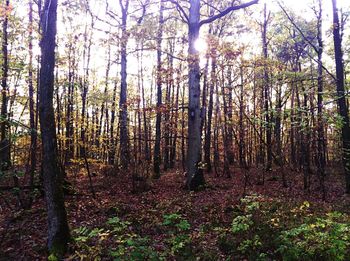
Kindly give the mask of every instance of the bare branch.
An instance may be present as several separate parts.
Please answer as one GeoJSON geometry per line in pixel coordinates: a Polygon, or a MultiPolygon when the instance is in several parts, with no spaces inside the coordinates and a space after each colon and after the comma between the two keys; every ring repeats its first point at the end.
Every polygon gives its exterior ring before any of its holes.
{"type": "Polygon", "coordinates": [[[326,73],[336,82],[337,80],[335,76],[322,64],[324,63],[321,63],[316,59],[308,52],[306,52],[310,59],[311,59],[318,64],[321,64],[321,66],[326,73]]]}
{"type": "Polygon", "coordinates": [[[189,20],[188,16],[181,5],[179,3],[177,0],[166,0],[166,1],[171,3],[175,5],[177,9],[177,10],[182,18],[184,18],[184,20],[187,24],[189,21],[189,20]]]}
{"type": "Polygon", "coordinates": [[[306,42],[314,49],[316,53],[319,53],[319,48],[312,43],[306,36],[303,32],[296,24],[293,19],[288,13],[285,9],[281,4],[282,3],[278,2],[279,7],[281,8],[283,12],[294,27],[301,35],[306,42]]]}
{"type": "Polygon", "coordinates": [[[228,14],[233,11],[246,8],[250,6],[258,3],[260,1],[258,0],[252,0],[252,1],[239,5],[235,6],[231,6],[222,11],[215,15],[204,20],[200,21],[199,25],[200,27],[205,24],[207,24],[213,22],[218,19],[228,14]]]}
{"type": "Polygon", "coordinates": [[[221,10],[220,10],[209,2],[210,1],[203,1],[204,4],[208,6],[213,10],[218,11],[216,12],[221,12],[221,10]]]}

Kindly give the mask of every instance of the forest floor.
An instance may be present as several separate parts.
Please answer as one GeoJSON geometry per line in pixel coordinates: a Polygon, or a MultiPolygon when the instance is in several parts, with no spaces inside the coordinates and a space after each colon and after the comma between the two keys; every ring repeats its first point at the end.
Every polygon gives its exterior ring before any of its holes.
{"type": "MultiPolygon", "coordinates": [[[[115,245],[109,237],[110,230],[105,223],[116,224],[122,229],[126,229],[131,238],[145,237],[152,246],[152,251],[168,251],[168,259],[186,260],[186,257],[176,257],[176,250],[184,251],[184,244],[177,242],[177,237],[169,237],[169,232],[172,228],[182,235],[184,241],[191,240],[191,244],[196,246],[192,251],[192,256],[202,256],[201,260],[224,260],[229,255],[218,246],[219,227],[229,227],[234,217],[236,206],[240,204],[240,199],[246,195],[261,195],[266,199],[270,199],[281,202],[289,208],[307,203],[315,211],[339,211],[350,214],[350,198],[344,194],[343,177],[335,174],[328,176],[326,181],[327,195],[324,202],[315,176],[309,193],[303,190],[302,175],[285,169],[289,187],[284,188],[280,180],[281,171],[267,172],[264,185],[259,185],[258,178],[259,170],[250,170],[249,175],[249,182],[244,189],[245,175],[239,170],[233,171],[232,178],[216,177],[206,173],[207,186],[198,192],[189,192],[184,189],[184,176],[182,172],[177,170],[171,170],[163,174],[159,180],[153,180],[148,191],[141,193],[132,193],[132,185],[131,178],[127,175],[103,176],[95,166],[97,175],[93,177],[93,183],[96,194],[95,200],[91,195],[87,176],[82,174],[72,175],[68,177],[74,192],[66,196],[66,202],[69,223],[74,235],[81,245],[71,245],[70,254],[71,259],[77,259],[92,260],[94,255],[104,257],[115,245]],[[85,238],[79,237],[83,234],[88,235],[81,228],[88,229],[99,228],[99,239],[93,239],[88,246],[89,236],[85,238]],[[205,234],[205,227],[215,227],[205,234]]],[[[6,196],[8,203],[15,205],[16,199],[13,192],[2,192],[0,199],[0,260],[44,260],[48,257],[45,249],[46,237],[46,213],[44,201],[42,197],[37,198],[30,210],[12,210],[3,202],[6,196]]],[[[131,242],[124,238],[127,243],[135,248],[131,242]]],[[[119,239],[119,243],[123,244],[123,240],[119,239]]],[[[112,259],[106,256],[106,260],[112,259]]]]}

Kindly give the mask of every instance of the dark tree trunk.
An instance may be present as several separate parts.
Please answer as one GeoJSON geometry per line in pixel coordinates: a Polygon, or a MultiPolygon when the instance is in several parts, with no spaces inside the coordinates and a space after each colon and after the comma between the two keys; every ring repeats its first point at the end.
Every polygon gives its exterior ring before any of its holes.
{"type": "Polygon", "coordinates": [[[29,167],[30,185],[31,189],[35,188],[34,187],[34,175],[36,167],[37,157],[36,159],[37,147],[37,133],[35,119],[35,107],[34,98],[33,75],[33,42],[32,38],[33,32],[33,4],[32,0],[30,0],[29,3],[29,66],[28,70],[29,94],[29,100],[30,122],[31,135],[30,156],[30,169],[29,167]]]}
{"type": "MultiPolygon", "coordinates": [[[[170,114],[171,114],[172,98],[170,98],[175,96],[170,94],[174,88],[173,71],[173,59],[169,54],[168,59],[168,67],[166,77],[167,78],[166,99],[166,111],[164,119],[164,141],[165,139],[164,146],[164,172],[165,170],[166,172],[170,165],[170,156],[171,136],[171,131],[172,121],[171,123],[172,118],[170,114]]],[[[174,53],[174,44],[170,41],[168,41],[168,45],[169,47],[170,53],[174,53]]]]}
{"type": "Polygon", "coordinates": [[[310,177],[311,173],[310,162],[310,138],[311,140],[310,130],[309,125],[310,127],[309,121],[308,106],[307,104],[309,99],[308,96],[307,92],[305,89],[304,85],[302,85],[302,89],[304,96],[303,105],[302,124],[303,128],[301,134],[301,140],[303,143],[301,146],[301,155],[303,168],[304,178],[304,188],[305,190],[310,188],[310,177]]]}
{"type": "Polygon", "coordinates": [[[175,108],[174,125],[175,123],[174,130],[174,135],[172,143],[171,151],[170,156],[170,167],[173,168],[175,167],[176,155],[177,142],[178,134],[178,128],[179,110],[179,101],[180,83],[180,76],[177,77],[176,86],[176,93],[175,104],[175,108]]]}
{"type": "Polygon", "coordinates": [[[281,167],[282,165],[282,146],[281,131],[281,127],[282,107],[282,99],[281,94],[282,96],[281,84],[282,83],[278,82],[278,89],[276,92],[276,103],[275,108],[276,112],[275,121],[275,133],[276,147],[277,165],[281,167]]]}
{"type": "Polygon", "coordinates": [[[243,65],[241,65],[240,72],[241,83],[240,86],[239,108],[239,159],[240,167],[242,168],[246,168],[246,159],[245,138],[244,123],[243,119],[244,111],[244,88],[243,69],[243,65]]]}
{"type": "Polygon", "coordinates": [[[114,84],[112,100],[111,118],[110,125],[110,143],[108,157],[108,164],[113,165],[114,165],[115,161],[115,139],[114,134],[115,116],[116,99],[116,95],[117,83],[115,82],[114,84]]]}
{"type": "Polygon", "coordinates": [[[68,58],[69,67],[68,72],[68,92],[67,96],[66,115],[66,141],[65,148],[66,152],[65,155],[65,165],[68,164],[73,157],[73,148],[74,144],[73,133],[74,129],[73,124],[73,101],[75,73],[75,44],[76,43],[73,42],[69,43],[68,58]]]}
{"type": "Polygon", "coordinates": [[[227,96],[226,92],[225,81],[226,75],[225,77],[225,72],[223,69],[221,72],[221,88],[223,104],[224,112],[223,118],[224,122],[221,126],[223,139],[224,155],[224,163],[223,176],[230,178],[231,176],[230,165],[229,158],[230,150],[228,136],[228,109],[226,97],[227,96]]]}
{"type": "Polygon", "coordinates": [[[267,153],[266,170],[271,170],[272,166],[272,137],[270,119],[269,99],[270,93],[270,82],[268,73],[268,47],[267,32],[267,28],[269,21],[269,15],[271,14],[267,14],[266,2],[264,5],[264,19],[262,31],[263,52],[264,62],[264,107],[266,130],[266,139],[267,153]]]}
{"type": "Polygon", "coordinates": [[[1,81],[2,93],[1,116],[0,131],[0,159],[1,169],[7,169],[11,165],[10,158],[10,143],[8,137],[9,128],[8,121],[8,99],[7,95],[8,91],[7,81],[8,75],[8,17],[9,13],[8,13],[10,1],[6,0],[5,5],[6,3],[6,8],[3,23],[2,48],[2,61],[3,59],[2,68],[2,77],[1,81]]]}
{"type": "Polygon", "coordinates": [[[342,45],[340,33],[340,26],[336,0],[332,0],[333,8],[333,29],[334,47],[335,53],[336,75],[337,81],[336,83],[337,87],[338,105],[339,113],[343,120],[342,129],[342,146],[343,164],[345,169],[346,189],[346,193],[350,193],[350,133],[349,112],[346,100],[345,92],[344,79],[344,67],[343,60],[342,45]]]}
{"type": "Polygon", "coordinates": [[[181,156],[182,168],[185,173],[186,167],[186,159],[185,140],[185,123],[186,125],[185,118],[185,84],[183,84],[182,89],[182,97],[181,108],[182,106],[181,115],[181,156]]]}
{"type": "MultiPolygon", "coordinates": [[[[83,79],[81,83],[81,96],[82,100],[81,119],[81,124],[80,137],[81,141],[86,140],[86,136],[85,138],[87,128],[85,123],[86,111],[87,102],[88,88],[88,81],[90,69],[91,45],[92,47],[92,35],[88,40],[88,34],[87,25],[85,25],[84,40],[84,47],[83,54],[84,64],[85,70],[83,79]]],[[[80,149],[80,154],[82,155],[86,152],[82,145],[80,149]]],[[[93,21],[92,19],[91,26],[92,28],[93,26],[93,21]]]]}
{"type": "Polygon", "coordinates": [[[143,111],[143,122],[144,134],[143,134],[145,145],[144,144],[144,149],[145,157],[146,161],[150,163],[151,159],[150,150],[149,143],[150,145],[149,131],[150,133],[147,121],[147,112],[146,108],[147,104],[146,105],[145,90],[144,86],[143,67],[143,47],[142,45],[141,56],[140,74],[141,80],[141,91],[142,95],[143,111]]]}
{"type": "MultiPolygon", "coordinates": [[[[109,132],[105,130],[107,129],[102,127],[104,122],[107,124],[108,122],[108,114],[107,97],[108,93],[109,77],[111,62],[111,48],[109,44],[108,48],[107,55],[108,58],[105,75],[105,86],[102,99],[101,113],[100,116],[99,124],[97,127],[97,134],[96,145],[97,147],[104,146],[104,136],[103,134],[109,132]],[[106,116],[106,120],[103,119],[104,116],[106,116]],[[101,132],[104,128],[104,133],[101,132]]],[[[103,151],[100,151],[100,158],[103,159],[103,151]]],[[[105,140],[108,141],[108,139],[105,140]]]]}
{"type": "Polygon", "coordinates": [[[323,55],[322,19],[322,2],[323,1],[319,0],[319,11],[317,19],[317,30],[318,50],[317,55],[318,55],[317,82],[317,110],[318,114],[317,121],[318,140],[317,145],[317,170],[323,195],[323,199],[325,199],[325,186],[324,182],[325,176],[325,139],[323,117],[323,63],[322,59],[323,55]]]}
{"type": "Polygon", "coordinates": [[[227,74],[228,74],[228,89],[229,87],[228,95],[228,99],[227,118],[228,122],[227,131],[227,143],[228,149],[227,154],[228,160],[230,165],[233,165],[235,160],[234,158],[234,154],[233,135],[233,99],[232,95],[233,87],[231,86],[232,82],[231,76],[232,72],[232,70],[231,66],[229,66],[227,74]]]}
{"type": "Polygon", "coordinates": [[[43,177],[48,218],[48,247],[50,252],[55,255],[61,257],[66,251],[67,247],[67,243],[70,237],[66,211],[64,203],[64,197],[62,188],[63,174],[60,167],[57,152],[57,143],[55,121],[53,105],[53,95],[55,56],[57,9],[57,0],[46,0],[44,7],[43,14],[41,18],[42,37],[40,45],[42,57],[41,58],[40,81],[39,113],[42,139],[43,157],[42,163],[43,177]]]}

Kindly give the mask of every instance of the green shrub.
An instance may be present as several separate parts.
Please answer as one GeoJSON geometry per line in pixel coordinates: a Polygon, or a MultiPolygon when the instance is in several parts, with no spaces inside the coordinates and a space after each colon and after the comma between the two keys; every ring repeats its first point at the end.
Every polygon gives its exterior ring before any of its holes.
{"type": "Polygon", "coordinates": [[[100,260],[102,257],[109,256],[116,260],[161,260],[157,253],[150,245],[149,239],[145,237],[142,237],[133,232],[129,227],[131,223],[127,221],[123,221],[117,217],[112,217],[106,223],[107,229],[103,228],[98,228],[90,229],[83,227],[73,230],[73,234],[76,250],[74,255],[72,255],[70,259],[91,260],[100,260]],[[112,242],[112,247],[108,246],[107,241],[112,242]]]}
{"type": "Polygon", "coordinates": [[[187,220],[183,218],[180,214],[172,213],[173,214],[164,215],[163,217],[164,219],[162,225],[166,227],[169,237],[165,240],[170,250],[170,255],[181,259],[189,259],[192,255],[192,248],[191,244],[192,240],[189,232],[191,226],[187,220]]]}
{"type": "Polygon", "coordinates": [[[299,226],[282,232],[280,236],[279,235],[280,244],[278,251],[282,256],[284,260],[316,260],[314,259],[323,260],[328,260],[332,261],[337,260],[346,260],[350,255],[350,224],[337,220],[342,218],[342,215],[338,213],[330,213],[324,218],[317,218],[316,221],[304,223],[299,226]]]}
{"type": "Polygon", "coordinates": [[[238,208],[240,210],[233,219],[229,230],[222,229],[222,232],[218,238],[218,246],[224,253],[233,255],[237,258],[247,258],[250,260],[268,260],[272,259],[293,260],[349,260],[350,254],[350,224],[348,216],[335,212],[323,216],[318,213],[312,213],[310,203],[306,201],[299,206],[293,207],[286,205],[275,200],[265,199],[260,196],[254,195],[242,199],[238,208]]]}

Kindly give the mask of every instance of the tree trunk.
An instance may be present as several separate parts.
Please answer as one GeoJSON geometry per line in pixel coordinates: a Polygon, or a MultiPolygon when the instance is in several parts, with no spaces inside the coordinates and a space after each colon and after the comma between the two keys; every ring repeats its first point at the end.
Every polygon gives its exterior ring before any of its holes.
{"type": "Polygon", "coordinates": [[[209,96],[208,107],[207,122],[207,126],[205,134],[204,153],[204,161],[206,165],[206,170],[210,173],[212,169],[211,160],[211,145],[212,125],[213,103],[213,98],[216,79],[216,56],[215,49],[214,49],[212,54],[211,55],[212,62],[211,63],[211,74],[209,88],[209,96]]]}
{"type": "MultiPolygon", "coordinates": [[[[172,103],[171,102],[171,91],[172,91],[174,87],[173,74],[173,58],[170,56],[168,56],[168,66],[166,75],[167,83],[166,94],[165,99],[166,97],[165,103],[166,101],[165,108],[166,108],[164,118],[164,142],[164,165],[163,167],[165,172],[169,168],[170,162],[170,156],[171,134],[171,115],[170,115],[172,103]]],[[[174,48],[171,42],[172,41],[168,41],[170,52],[171,53],[173,53],[174,48]]]]}
{"type": "Polygon", "coordinates": [[[227,74],[228,80],[228,86],[229,90],[228,95],[228,99],[227,118],[228,122],[227,131],[227,141],[228,150],[227,154],[228,160],[230,165],[233,165],[235,160],[234,156],[233,133],[233,104],[232,91],[233,91],[231,75],[232,75],[232,67],[230,66],[229,65],[227,74]]]}
{"type": "Polygon", "coordinates": [[[200,0],[190,0],[190,7],[188,35],[189,46],[188,55],[188,66],[189,70],[188,74],[189,80],[189,93],[188,116],[188,140],[187,163],[187,182],[186,182],[188,189],[193,190],[204,184],[205,182],[202,169],[199,165],[201,161],[201,120],[200,97],[200,76],[199,57],[198,52],[195,47],[195,42],[199,35],[200,25],[199,27],[200,15],[200,0]]]}
{"type": "Polygon", "coordinates": [[[55,59],[57,8],[57,0],[46,0],[44,6],[43,15],[41,18],[42,37],[40,46],[42,55],[41,59],[40,80],[39,115],[40,119],[43,154],[42,164],[45,195],[47,207],[48,221],[48,247],[50,252],[54,255],[61,257],[66,251],[67,247],[67,243],[70,237],[66,211],[64,203],[64,197],[62,188],[63,174],[59,165],[57,153],[57,143],[55,121],[53,105],[54,69],[55,59]]]}
{"type": "Polygon", "coordinates": [[[218,14],[214,15],[207,19],[200,21],[200,9],[201,7],[200,0],[190,0],[190,6],[188,20],[188,39],[189,43],[188,56],[188,66],[189,70],[188,74],[189,80],[189,93],[188,116],[188,142],[187,165],[187,179],[186,184],[188,188],[192,190],[197,188],[205,183],[203,172],[203,168],[201,165],[201,127],[202,115],[200,105],[200,77],[199,54],[195,47],[195,43],[199,36],[200,26],[210,23],[228,14],[233,11],[241,9],[257,3],[259,0],[254,0],[244,4],[236,6],[231,6],[218,14]]]}
{"type": "MultiPolygon", "coordinates": [[[[81,124],[80,137],[81,141],[86,140],[86,131],[87,127],[85,125],[86,110],[87,102],[88,88],[88,84],[90,68],[91,51],[92,41],[92,36],[90,33],[90,37],[88,40],[88,33],[87,29],[88,27],[86,23],[85,27],[84,36],[84,48],[83,52],[84,68],[84,76],[82,81],[81,82],[81,96],[82,100],[81,119],[81,124]]],[[[82,145],[80,149],[80,154],[82,155],[86,152],[82,145]]],[[[93,27],[93,18],[91,22],[91,27],[93,27]]]]}
{"type": "Polygon", "coordinates": [[[323,1],[319,0],[319,11],[317,19],[317,27],[318,53],[317,51],[318,59],[318,67],[317,71],[318,75],[317,80],[317,110],[318,114],[317,121],[318,138],[317,147],[317,172],[318,172],[321,189],[322,189],[323,199],[325,199],[325,186],[324,182],[325,176],[325,143],[324,134],[323,111],[323,63],[322,59],[323,55],[323,48],[322,25],[322,2],[323,1]]]}
{"type": "Polygon", "coordinates": [[[121,50],[121,85],[119,105],[120,112],[119,119],[120,131],[119,129],[120,135],[120,162],[122,169],[126,170],[128,168],[129,160],[129,146],[128,123],[127,100],[127,50],[128,34],[126,26],[127,26],[128,9],[129,5],[129,0],[126,0],[124,5],[123,0],[119,0],[120,5],[122,12],[122,27],[121,50]]]}
{"type": "Polygon", "coordinates": [[[9,128],[8,121],[8,113],[7,109],[8,103],[8,99],[7,95],[8,91],[7,81],[8,75],[8,20],[9,11],[8,13],[10,1],[6,0],[6,7],[3,24],[2,47],[2,61],[3,59],[2,68],[2,78],[1,82],[2,92],[1,117],[0,122],[1,120],[0,127],[0,159],[1,169],[7,169],[11,166],[10,157],[10,143],[8,137],[9,128]]]}
{"type": "Polygon", "coordinates": [[[239,107],[239,159],[240,167],[242,168],[246,168],[246,157],[245,140],[244,121],[243,122],[244,109],[245,105],[244,104],[244,88],[243,69],[243,63],[240,68],[240,77],[241,81],[240,88],[239,107]]]}
{"type": "Polygon", "coordinates": [[[36,160],[37,146],[37,133],[35,121],[35,107],[34,98],[33,75],[33,42],[32,38],[33,32],[33,4],[32,0],[30,0],[29,3],[29,66],[28,70],[29,94],[29,100],[30,122],[31,135],[30,156],[30,169],[29,167],[30,186],[33,191],[34,186],[34,173],[35,173],[37,158],[36,160]]]}
{"type": "MultiPolygon", "coordinates": [[[[73,135],[74,128],[73,125],[73,101],[75,73],[75,44],[76,43],[73,42],[69,43],[68,58],[68,92],[67,96],[66,115],[66,141],[65,148],[66,152],[65,154],[64,165],[68,164],[73,157],[73,148],[74,144],[73,135]]],[[[75,40],[70,40],[73,41],[75,40]]]]}
{"type": "Polygon", "coordinates": [[[350,193],[350,133],[349,112],[346,100],[345,88],[344,83],[344,69],[342,48],[342,44],[340,34],[340,26],[336,0],[332,0],[333,8],[333,34],[335,55],[336,73],[337,83],[336,81],[337,89],[338,105],[339,113],[343,120],[342,129],[342,147],[343,163],[345,170],[346,189],[346,193],[350,193]]]}
{"type": "Polygon", "coordinates": [[[149,131],[150,133],[147,121],[147,114],[146,105],[147,107],[145,95],[143,67],[143,44],[142,42],[141,59],[140,69],[141,85],[142,100],[143,106],[143,125],[144,131],[143,135],[145,144],[144,149],[145,156],[145,160],[150,163],[151,159],[150,150],[149,143],[150,145],[149,131]]]}
{"type": "Polygon", "coordinates": [[[117,81],[116,83],[115,81],[114,85],[112,97],[111,119],[110,124],[110,143],[108,155],[108,164],[113,165],[114,165],[115,161],[115,139],[114,134],[115,116],[116,98],[117,81]]]}
{"type": "Polygon", "coordinates": [[[174,135],[171,149],[170,160],[170,167],[173,168],[175,167],[176,155],[177,142],[178,134],[178,129],[179,111],[179,101],[180,83],[180,77],[178,74],[176,84],[176,92],[175,105],[175,109],[174,124],[175,122],[174,131],[175,132],[174,135]]]}
{"type": "Polygon", "coordinates": [[[161,61],[162,55],[162,45],[163,29],[163,25],[164,21],[163,16],[164,2],[165,1],[161,0],[160,7],[159,20],[157,38],[157,104],[156,127],[156,136],[154,150],[154,157],[153,161],[154,167],[154,178],[160,178],[160,172],[161,156],[160,152],[161,132],[161,122],[162,116],[161,112],[162,106],[162,59],[161,61]]]}
{"type": "Polygon", "coordinates": [[[264,19],[262,35],[263,46],[264,68],[264,107],[266,131],[267,160],[266,165],[266,171],[271,170],[272,166],[272,142],[271,144],[272,139],[270,119],[269,101],[270,89],[270,82],[268,72],[268,49],[267,32],[267,28],[269,20],[267,12],[266,3],[264,5],[264,19]]]}

